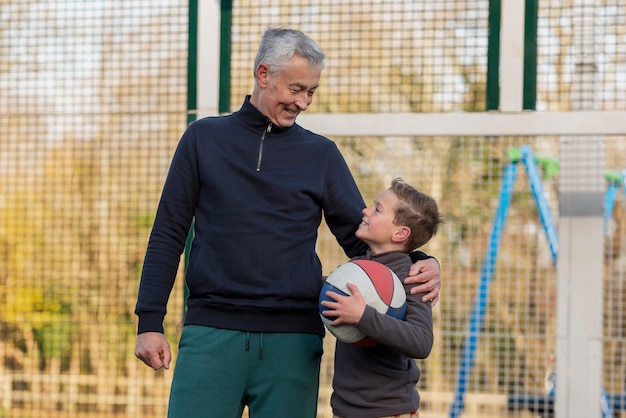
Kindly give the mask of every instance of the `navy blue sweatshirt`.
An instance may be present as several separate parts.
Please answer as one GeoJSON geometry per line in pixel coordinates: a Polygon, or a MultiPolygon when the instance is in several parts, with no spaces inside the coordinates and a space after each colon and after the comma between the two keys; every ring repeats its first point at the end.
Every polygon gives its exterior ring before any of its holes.
{"type": "Polygon", "coordinates": [[[139,320],[138,332],[163,331],[163,319],[192,220],[195,230],[186,276],[189,293],[185,323],[252,332],[295,332],[324,334],[317,303],[322,281],[322,267],[315,250],[317,235],[322,216],[349,258],[366,253],[367,246],[354,235],[362,216],[361,211],[365,204],[346,164],[335,143],[296,124],[288,128],[276,128],[246,97],[240,110],[230,115],[205,118],[191,124],[183,135],[175,152],[163,190],[144,261],[136,310],[139,320]]]}

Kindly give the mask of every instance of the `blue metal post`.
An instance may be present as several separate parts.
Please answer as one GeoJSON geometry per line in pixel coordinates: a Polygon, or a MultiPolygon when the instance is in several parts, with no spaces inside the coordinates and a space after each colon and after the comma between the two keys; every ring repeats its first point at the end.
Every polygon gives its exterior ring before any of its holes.
{"type": "Polygon", "coordinates": [[[602,417],[605,418],[614,418],[614,416],[610,403],[609,397],[605,389],[603,388],[602,387],[601,398],[601,405],[602,417]]]}
{"type": "Polygon", "coordinates": [[[606,236],[608,234],[609,220],[612,219],[614,207],[619,191],[620,184],[622,184],[624,188],[624,192],[626,195],[626,170],[622,170],[621,172],[610,170],[604,174],[608,184],[604,199],[604,231],[606,236]]]}
{"type": "MultiPolygon", "coordinates": [[[[626,179],[623,174],[626,173],[624,169],[620,180],[614,181],[610,182],[605,193],[604,216],[604,229],[605,235],[608,234],[609,219],[611,219],[613,215],[614,206],[619,189],[619,181],[623,184],[625,196],[626,194],[626,179]]],[[[604,388],[602,390],[601,398],[602,418],[614,418],[610,401],[609,396],[604,388]]]]}
{"type": "Polygon", "coordinates": [[[614,206],[617,196],[619,188],[617,182],[610,182],[605,193],[604,212],[604,232],[606,236],[608,233],[609,219],[611,219],[613,215],[614,206]]]}
{"type": "Polygon", "coordinates": [[[474,356],[488,298],[488,292],[492,281],[495,263],[497,259],[498,251],[511,199],[517,171],[517,162],[509,162],[505,168],[500,191],[499,207],[497,209],[482,269],[478,292],[475,298],[463,353],[459,370],[457,388],[450,413],[450,418],[458,418],[464,406],[464,395],[467,389],[467,382],[472,369],[474,356]]]}
{"type": "Polygon", "coordinates": [[[531,188],[539,213],[541,222],[547,237],[554,265],[556,266],[558,253],[558,236],[555,224],[552,218],[550,209],[544,193],[540,175],[532,152],[528,145],[523,145],[521,149],[522,160],[524,164],[530,183],[531,188]]]}

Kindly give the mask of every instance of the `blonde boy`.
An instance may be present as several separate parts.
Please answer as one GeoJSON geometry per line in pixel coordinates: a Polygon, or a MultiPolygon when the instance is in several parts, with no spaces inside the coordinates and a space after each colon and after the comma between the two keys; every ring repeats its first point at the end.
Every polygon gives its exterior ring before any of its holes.
{"type": "MultiPolygon", "coordinates": [[[[404,286],[407,297],[407,312],[403,321],[378,312],[366,304],[356,285],[348,284],[352,296],[343,296],[333,292],[326,293],[333,301],[322,302],[327,309],[325,315],[336,318],[331,325],[349,324],[355,326],[362,332],[381,344],[371,347],[363,347],[337,342],[331,404],[335,418],[418,417],[419,395],[415,388],[420,376],[420,371],[413,358],[424,359],[429,355],[433,344],[433,331],[431,305],[421,301],[421,294],[411,295],[408,286],[404,286]]],[[[398,178],[393,180],[390,188],[382,192],[370,207],[363,209],[363,219],[355,235],[368,244],[369,249],[365,258],[383,263],[401,277],[405,277],[411,264],[409,252],[422,246],[436,234],[439,224],[443,222],[436,203],[432,197],[422,193],[398,178]]]]}

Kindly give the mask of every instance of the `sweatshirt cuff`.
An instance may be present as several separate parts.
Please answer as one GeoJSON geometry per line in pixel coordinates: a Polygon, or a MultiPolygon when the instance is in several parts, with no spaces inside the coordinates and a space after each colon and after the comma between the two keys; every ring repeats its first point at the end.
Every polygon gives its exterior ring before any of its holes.
{"type": "Polygon", "coordinates": [[[414,251],[409,254],[411,259],[412,263],[414,263],[420,260],[430,259],[431,258],[436,258],[421,251],[414,251]]]}
{"type": "Polygon", "coordinates": [[[140,334],[146,332],[157,332],[164,333],[163,322],[164,318],[164,314],[160,312],[143,312],[138,314],[139,319],[137,333],[140,334]]]}

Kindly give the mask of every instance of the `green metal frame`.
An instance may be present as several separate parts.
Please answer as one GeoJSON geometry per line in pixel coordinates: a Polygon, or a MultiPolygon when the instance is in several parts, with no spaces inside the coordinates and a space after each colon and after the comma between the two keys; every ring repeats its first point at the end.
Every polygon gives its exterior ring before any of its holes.
{"type": "Polygon", "coordinates": [[[498,110],[499,106],[499,98],[500,94],[499,79],[500,36],[501,24],[501,0],[489,0],[489,20],[488,43],[488,49],[486,99],[487,101],[486,106],[487,110],[498,110]]]}
{"type": "MultiPolygon", "coordinates": [[[[231,72],[230,68],[231,54],[232,0],[221,0],[220,32],[220,59],[219,92],[218,113],[226,113],[230,111],[230,90],[231,72]]],[[[188,48],[187,71],[187,124],[191,123],[197,119],[198,111],[197,107],[198,47],[198,10],[199,0],[189,0],[188,23],[188,48]]],[[[194,235],[194,224],[192,223],[185,245],[184,258],[184,271],[187,271],[189,256],[194,235]]],[[[188,298],[188,290],[185,285],[184,294],[184,300],[188,298]]]]}
{"type": "Polygon", "coordinates": [[[220,53],[219,98],[218,109],[219,113],[227,113],[231,111],[230,107],[231,85],[231,45],[232,41],[231,37],[232,15],[232,0],[221,0],[221,6],[220,29],[220,53]]]}
{"type": "MultiPolygon", "coordinates": [[[[188,21],[188,47],[187,70],[187,126],[197,118],[197,72],[198,32],[198,0],[189,0],[188,21]]],[[[194,227],[192,223],[185,245],[184,258],[184,272],[186,273],[188,265],[189,255],[194,234],[194,227]]],[[[188,297],[188,289],[185,285],[183,295],[185,302],[188,297]]],[[[184,303],[183,316],[183,322],[186,311],[186,303],[184,303]]]]}
{"type": "Polygon", "coordinates": [[[525,32],[524,55],[524,69],[523,92],[523,110],[536,110],[536,102],[537,88],[536,84],[537,74],[537,30],[538,8],[538,0],[526,0],[525,17],[525,32]]]}
{"type": "MultiPolygon", "coordinates": [[[[525,22],[524,45],[524,69],[523,92],[523,110],[536,110],[537,43],[538,0],[525,0],[525,22]]],[[[501,0],[489,0],[489,7],[488,61],[487,68],[486,106],[487,110],[498,110],[500,102],[499,72],[501,19],[501,0]]]]}

